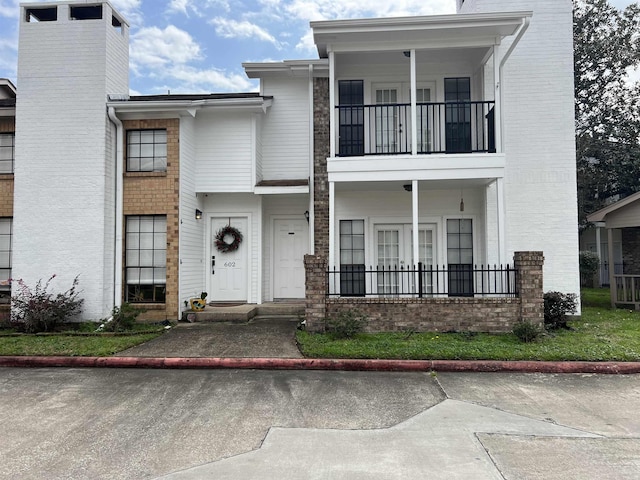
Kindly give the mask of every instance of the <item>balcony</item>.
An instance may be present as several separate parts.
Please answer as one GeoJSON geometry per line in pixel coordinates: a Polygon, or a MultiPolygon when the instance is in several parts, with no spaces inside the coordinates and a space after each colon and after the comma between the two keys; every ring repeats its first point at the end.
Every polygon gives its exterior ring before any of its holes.
{"type": "MultiPolygon", "coordinates": [[[[418,103],[416,108],[417,140],[417,154],[445,154],[496,153],[494,114],[495,101],[448,101],[450,102],[418,103]]],[[[338,128],[337,157],[353,157],[373,155],[412,155],[412,124],[411,105],[407,103],[360,105],[336,105],[338,128]]]]}

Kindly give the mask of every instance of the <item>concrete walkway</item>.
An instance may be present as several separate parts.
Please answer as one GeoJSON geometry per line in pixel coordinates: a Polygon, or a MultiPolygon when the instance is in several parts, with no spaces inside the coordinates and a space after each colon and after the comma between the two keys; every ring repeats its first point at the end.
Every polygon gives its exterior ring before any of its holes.
{"type": "Polygon", "coordinates": [[[244,479],[279,480],[319,479],[460,480],[636,480],[640,471],[640,377],[636,375],[566,375],[491,373],[394,373],[305,371],[102,369],[39,368],[35,369],[0,368],[0,459],[0,479],[244,479]]]}

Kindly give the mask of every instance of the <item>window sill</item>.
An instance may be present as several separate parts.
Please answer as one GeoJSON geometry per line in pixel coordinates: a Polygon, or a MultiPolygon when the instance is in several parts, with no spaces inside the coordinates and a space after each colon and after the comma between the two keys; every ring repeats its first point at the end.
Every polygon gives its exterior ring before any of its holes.
{"type": "Polygon", "coordinates": [[[167,172],[125,172],[124,175],[126,177],[136,178],[143,177],[165,177],[167,176],[167,172]]]}

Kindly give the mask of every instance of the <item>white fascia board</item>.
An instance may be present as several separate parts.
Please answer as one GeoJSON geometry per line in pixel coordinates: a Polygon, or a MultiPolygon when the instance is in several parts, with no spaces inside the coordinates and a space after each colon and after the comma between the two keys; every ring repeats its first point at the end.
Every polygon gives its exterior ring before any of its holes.
{"type": "Polygon", "coordinates": [[[504,169],[498,168],[479,168],[475,169],[457,169],[435,170],[411,170],[379,172],[334,172],[328,173],[328,181],[337,183],[350,182],[402,181],[415,180],[421,181],[432,180],[436,181],[460,180],[495,179],[504,177],[504,169]]]}
{"type": "Polygon", "coordinates": [[[240,98],[236,99],[213,99],[189,101],[119,101],[107,102],[107,107],[113,107],[118,114],[152,114],[169,115],[174,117],[183,114],[195,116],[197,111],[203,109],[225,109],[240,110],[256,112],[265,112],[272,104],[272,99],[254,98],[240,98]]]}
{"type": "Polygon", "coordinates": [[[425,155],[415,156],[407,155],[391,157],[387,156],[343,157],[328,158],[327,171],[331,173],[345,173],[349,172],[360,173],[368,172],[417,171],[471,169],[499,169],[504,170],[506,163],[504,154],[449,154],[445,155],[425,155]]]}
{"type": "Polygon", "coordinates": [[[301,186],[256,186],[253,192],[257,195],[264,195],[287,194],[309,194],[309,185],[303,185],[301,186]]]}
{"type": "Polygon", "coordinates": [[[321,59],[319,60],[294,60],[278,62],[270,62],[258,63],[246,62],[242,64],[246,74],[250,78],[260,78],[269,75],[299,77],[308,77],[309,73],[309,66],[313,66],[314,72],[314,76],[327,76],[329,68],[327,59],[321,59]]]}

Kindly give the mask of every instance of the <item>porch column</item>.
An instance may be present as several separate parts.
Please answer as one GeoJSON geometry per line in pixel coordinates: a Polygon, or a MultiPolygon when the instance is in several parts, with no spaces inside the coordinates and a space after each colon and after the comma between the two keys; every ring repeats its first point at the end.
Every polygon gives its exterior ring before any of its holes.
{"type": "MultiPolygon", "coordinates": [[[[412,180],[412,220],[413,230],[412,234],[414,267],[413,268],[417,267],[419,260],[419,207],[418,202],[419,198],[418,193],[418,180],[412,180]]],[[[414,285],[418,286],[418,274],[416,271],[415,276],[415,281],[414,285]]]]}
{"type": "Polygon", "coordinates": [[[329,250],[329,267],[334,269],[335,265],[335,182],[329,182],[329,250]]]}
{"type": "Polygon", "coordinates": [[[329,50],[329,109],[330,113],[329,117],[330,145],[330,157],[332,158],[336,156],[336,134],[335,125],[337,125],[335,115],[336,115],[335,88],[335,53],[329,50]]]}
{"type": "Polygon", "coordinates": [[[615,280],[614,256],[613,249],[613,229],[607,227],[608,241],[608,251],[609,273],[610,290],[611,304],[612,308],[616,308],[617,290],[617,286],[615,280]]]}
{"type": "Polygon", "coordinates": [[[500,69],[501,59],[499,58],[500,46],[497,44],[493,46],[494,85],[494,124],[495,146],[497,153],[502,153],[503,150],[502,145],[502,129],[501,106],[501,96],[502,98],[500,81],[501,73],[501,67],[500,69]]]}
{"type": "Polygon", "coordinates": [[[500,265],[507,265],[506,255],[505,216],[504,191],[504,178],[497,178],[496,181],[497,227],[498,241],[498,252],[500,265]]]}
{"type": "Polygon", "coordinates": [[[602,263],[601,240],[601,226],[597,225],[595,235],[596,233],[596,253],[598,257],[599,264],[598,271],[598,288],[602,287],[602,263]]]}
{"type": "MultiPolygon", "coordinates": [[[[417,125],[417,97],[416,93],[417,89],[416,60],[416,50],[412,49],[410,52],[410,71],[411,95],[410,93],[411,101],[411,140],[412,138],[411,147],[412,155],[417,155],[418,134],[417,125]]],[[[417,189],[414,184],[414,190],[417,194],[417,189]]]]}

